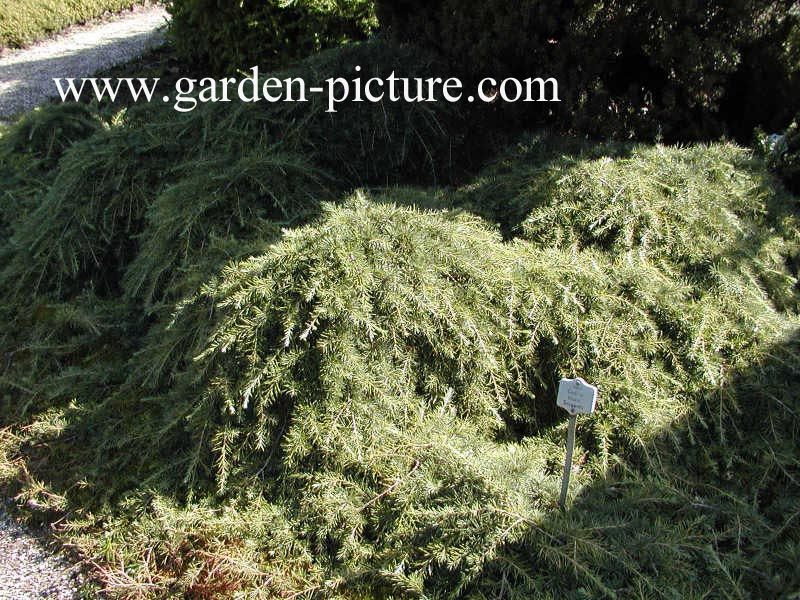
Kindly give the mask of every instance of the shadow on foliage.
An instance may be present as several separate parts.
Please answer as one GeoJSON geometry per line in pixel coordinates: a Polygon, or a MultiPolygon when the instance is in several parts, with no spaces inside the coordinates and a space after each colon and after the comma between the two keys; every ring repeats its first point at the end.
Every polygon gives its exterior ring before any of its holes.
{"type": "Polygon", "coordinates": [[[451,194],[451,203],[477,214],[491,222],[497,223],[505,239],[519,236],[520,227],[532,210],[552,204],[558,199],[553,197],[560,179],[574,169],[582,161],[628,158],[634,148],[633,144],[617,143],[593,143],[583,138],[558,136],[546,131],[519,137],[517,141],[486,166],[474,180],[451,194]]]}
{"type": "Polygon", "coordinates": [[[540,522],[529,521],[525,531],[484,566],[485,580],[475,584],[475,598],[565,597],[572,598],[707,597],[710,589],[715,597],[795,598],[800,586],[800,573],[796,568],[800,547],[800,454],[800,399],[795,391],[800,372],[800,333],[795,332],[789,339],[774,342],[757,361],[732,373],[728,384],[701,392],[693,408],[644,446],[640,454],[609,469],[605,475],[579,491],[566,512],[548,512],[540,522]],[[562,597],[551,590],[565,590],[562,597]]]}

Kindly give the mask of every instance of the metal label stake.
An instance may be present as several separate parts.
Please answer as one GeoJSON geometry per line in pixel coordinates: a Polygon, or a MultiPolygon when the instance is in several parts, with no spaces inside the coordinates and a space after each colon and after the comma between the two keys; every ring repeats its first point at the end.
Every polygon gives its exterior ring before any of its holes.
{"type": "Polygon", "coordinates": [[[578,414],[589,414],[595,411],[598,391],[596,387],[585,382],[582,378],[569,379],[563,378],[559,383],[557,398],[557,405],[569,412],[567,446],[561,493],[559,503],[561,507],[565,508],[572,465],[577,417],[578,414]]]}

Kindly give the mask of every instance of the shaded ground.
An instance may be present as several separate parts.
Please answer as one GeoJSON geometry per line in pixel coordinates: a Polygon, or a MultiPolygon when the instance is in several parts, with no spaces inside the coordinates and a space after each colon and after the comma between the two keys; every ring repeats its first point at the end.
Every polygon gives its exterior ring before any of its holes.
{"type": "Polygon", "coordinates": [[[10,52],[0,58],[0,119],[6,119],[18,113],[32,109],[45,98],[55,96],[58,92],[52,78],[87,77],[98,71],[130,60],[159,45],[163,38],[162,26],[166,23],[168,13],[161,6],[148,6],[127,12],[105,23],[92,27],[72,28],[63,34],[25,49],[10,52]]]}

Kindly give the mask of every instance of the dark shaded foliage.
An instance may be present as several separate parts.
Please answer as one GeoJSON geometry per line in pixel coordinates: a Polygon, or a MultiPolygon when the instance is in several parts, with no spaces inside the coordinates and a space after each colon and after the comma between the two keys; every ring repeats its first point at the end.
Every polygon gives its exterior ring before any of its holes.
{"type": "Polygon", "coordinates": [[[290,2],[275,0],[245,0],[237,3],[224,0],[170,0],[168,8],[172,16],[170,31],[177,53],[188,61],[208,65],[218,74],[230,76],[238,69],[246,70],[255,65],[270,66],[284,65],[293,59],[304,58],[321,50],[350,41],[364,40],[376,24],[372,0],[305,0],[290,2]]]}
{"type": "Polygon", "coordinates": [[[711,139],[726,131],[748,141],[754,126],[787,119],[800,92],[797,64],[787,41],[796,34],[798,15],[792,1],[743,0],[694,4],[679,1],[669,2],[602,3],[591,0],[576,2],[476,2],[402,0],[375,3],[380,22],[394,37],[433,48],[449,60],[453,68],[477,79],[485,77],[557,77],[562,97],[561,105],[509,105],[498,107],[501,117],[494,116],[492,126],[542,123],[605,137],[652,139],[659,137],[667,141],[711,139]]]}

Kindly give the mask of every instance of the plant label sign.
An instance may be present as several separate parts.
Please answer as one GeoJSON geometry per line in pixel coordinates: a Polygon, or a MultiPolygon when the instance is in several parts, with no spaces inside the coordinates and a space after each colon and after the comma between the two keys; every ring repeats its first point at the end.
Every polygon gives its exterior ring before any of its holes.
{"type": "Polygon", "coordinates": [[[557,405],[567,411],[570,415],[587,414],[594,412],[596,405],[598,390],[596,387],[589,384],[580,378],[570,379],[564,378],[560,380],[557,397],[557,405]]]}

